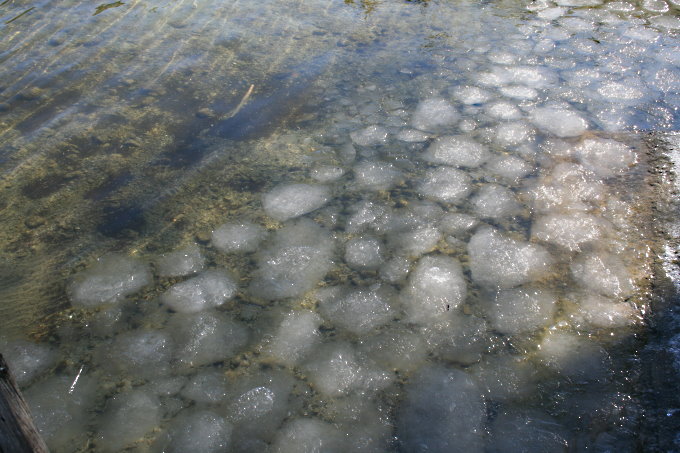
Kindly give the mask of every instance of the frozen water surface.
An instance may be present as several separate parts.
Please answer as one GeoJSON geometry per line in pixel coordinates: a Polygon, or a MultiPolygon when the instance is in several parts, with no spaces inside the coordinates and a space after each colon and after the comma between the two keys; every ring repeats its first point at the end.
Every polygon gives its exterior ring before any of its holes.
{"type": "Polygon", "coordinates": [[[117,2],[100,5],[69,0],[56,3],[3,2],[0,92],[0,351],[8,360],[52,452],[369,452],[678,451],[680,359],[677,306],[678,207],[671,162],[678,164],[680,19],[677,1],[523,0],[508,2],[366,0],[117,2]]]}

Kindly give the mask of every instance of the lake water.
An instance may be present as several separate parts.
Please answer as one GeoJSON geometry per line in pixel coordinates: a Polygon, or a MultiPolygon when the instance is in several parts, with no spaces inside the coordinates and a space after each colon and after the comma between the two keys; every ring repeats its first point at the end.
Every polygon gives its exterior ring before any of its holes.
{"type": "Polygon", "coordinates": [[[0,351],[8,357],[47,443],[54,452],[223,452],[365,452],[674,451],[680,449],[680,396],[675,388],[680,367],[680,322],[676,312],[678,239],[675,170],[680,138],[680,6],[676,0],[609,1],[587,0],[473,2],[370,0],[118,2],[98,5],[80,2],[7,2],[0,7],[0,297],[0,351]]]}

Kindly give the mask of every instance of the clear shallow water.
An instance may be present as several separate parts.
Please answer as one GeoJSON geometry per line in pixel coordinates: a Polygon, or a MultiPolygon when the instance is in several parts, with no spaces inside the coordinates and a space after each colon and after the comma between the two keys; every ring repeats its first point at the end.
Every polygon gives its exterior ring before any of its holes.
{"type": "Polygon", "coordinates": [[[3,299],[0,328],[39,425],[54,451],[184,450],[213,451],[423,451],[592,451],[654,449],[673,440],[650,437],[645,428],[655,409],[644,399],[646,319],[659,296],[657,260],[665,245],[653,222],[658,215],[657,162],[644,133],[678,130],[678,5],[664,2],[588,4],[582,2],[481,4],[440,2],[170,3],[110,4],[111,8],[6,4],[3,11],[2,197],[3,299]]]}

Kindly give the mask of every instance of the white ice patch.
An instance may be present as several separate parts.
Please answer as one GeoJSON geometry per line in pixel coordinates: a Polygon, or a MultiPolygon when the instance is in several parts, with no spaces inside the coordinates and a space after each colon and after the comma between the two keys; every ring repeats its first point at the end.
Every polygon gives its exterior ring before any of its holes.
{"type": "Polygon", "coordinates": [[[247,343],[249,335],[247,329],[240,324],[230,319],[221,313],[209,311],[205,311],[194,314],[178,314],[173,317],[169,324],[170,331],[178,347],[176,357],[181,363],[194,367],[215,363],[231,357],[247,343]]]}
{"type": "Polygon", "coordinates": [[[249,289],[250,293],[257,297],[265,299],[281,299],[298,296],[314,287],[324,276],[332,266],[331,257],[334,245],[332,238],[322,227],[307,219],[303,219],[286,226],[275,233],[274,242],[271,247],[259,253],[257,258],[258,268],[254,273],[249,289]]]}
{"type": "Polygon", "coordinates": [[[479,221],[474,217],[467,214],[459,213],[448,213],[442,217],[439,223],[439,227],[444,233],[456,235],[469,231],[477,225],[479,221]]]}
{"type": "Polygon", "coordinates": [[[534,331],[548,324],[554,316],[557,298],[551,292],[529,287],[523,287],[499,291],[495,296],[485,301],[484,305],[489,323],[497,331],[507,335],[514,335],[534,331]]]}
{"type": "Polygon", "coordinates": [[[227,383],[224,373],[220,371],[207,369],[199,371],[196,375],[192,376],[181,391],[181,396],[197,403],[206,404],[216,404],[225,400],[227,393],[227,383]]]}
{"type": "Polygon", "coordinates": [[[433,169],[429,169],[426,173],[423,179],[418,185],[416,190],[423,196],[431,199],[448,203],[452,203],[458,201],[467,197],[471,190],[471,179],[466,172],[449,167],[441,167],[433,169]]]}
{"type": "Polygon", "coordinates": [[[362,371],[352,348],[349,343],[337,342],[322,345],[303,366],[306,373],[315,389],[325,396],[338,397],[346,394],[359,385],[362,375],[362,371]]]}
{"type": "Polygon", "coordinates": [[[295,418],[287,422],[278,433],[273,444],[272,449],[272,453],[341,453],[346,451],[346,448],[342,433],[332,424],[317,419],[307,418],[295,418]]]}
{"type": "Polygon", "coordinates": [[[160,450],[164,453],[185,453],[189,452],[212,453],[224,452],[229,449],[232,432],[232,426],[222,417],[215,412],[204,410],[184,410],[170,423],[165,433],[161,435],[157,441],[160,450]]]}
{"type": "Polygon", "coordinates": [[[35,378],[52,366],[56,360],[56,352],[49,346],[22,340],[18,340],[10,342],[0,341],[0,350],[7,362],[17,383],[20,387],[24,387],[28,384],[35,378]]]}
{"type": "Polygon", "coordinates": [[[468,375],[463,371],[445,368],[441,365],[432,365],[420,370],[408,383],[405,390],[405,397],[399,413],[397,427],[397,436],[400,440],[404,451],[460,452],[475,453],[484,451],[484,428],[483,423],[486,413],[485,404],[480,390],[468,375]]]}
{"type": "Polygon", "coordinates": [[[227,223],[220,226],[212,232],[212,244],[221,251],[227,253],[244,253],[256,251],[261,243],[266,237],[267,233],[265,229],[259,225],[249,222],[235,222],[233,223],[227,223]]]}
{"type": "Polygon", "coordinates": [[[293,366],[305,357],[320,340],[320,334],[318,329],[322,323],[321,317],[312,311],[307,310],[291,311],[285,315],[269,343],[265,349],[266,353],[282,364],[293,366]]]}
{"type": "Polygon", "coordinates": [[[221,305],[235,296],[238,290],[236,282],[226,272],[219,270],[208,270],[197,276],[183,282],[175,284],[164,293],[161,297],[161,301],[172,310],[182,313],[195,313],[210,308],[216,307],[221,305]]]}
{"type": "Polygon", "coordinates": [[[538,96],[538,92],[536,89],[524,86],[518,85],[513,85],[511,86],[501,87],[499,90],[503,96],[504,96],[522,101],[529,100],[535,100],[538,96]]]}
{"type": "Polygon", "coordinates": [[[374,227],[376,223],[389,215],[389,209],[384,205],[371,201],[366,200],[358,203],[351,207],[352,213],[347,221],[346,231],[349,233],[358,233],[370,227],[374,227]]]}
{"type": "Polygon", "coordinates": [[[442,236],[441,232],[436,227],[430,226],[425,226],[408,231],[400,231],[390,234],[388,241],[390,248],[397,254],[402,256],[417,257],[434,250],[442,236]]]}
{"type": "Polygon", "coordinates": [[[321,207],[327,203],[330,198],[330,191],[327,187],[323,186],[307,184],[284,184],[275,188],[263,196],[263,206],[265,213],[276,220],[283,221],[303,215],[313,211],[321,207]]]}
{"type": "Polygon", "coordinates": [[[511,122],[501,124],[495,128],[495,132],[493,138],[495,142],[503,146],[516,146],[531,139],[533,135],[533,128],[523,122],[511,122]]]}
{"type": "Polygon", "coordinates": [[[592,341],[582,336],[560,331],[554,331],[547,334],[539,345],[537,356],[542,364],[573,380],[585,381],[601,379],[605,377],[609,371],[609,356],[602,348],[592,341]]]}
{"type": "Polygon", "coordinates": [[[494,174],[513,182],[517,181],[533,171],[533,167],[523,159],[517,156],[511,155],[502,155],[493,157],[485,164],[485,168],[494,174]]]}
{"type": "Polygon", "coordinates": [[[490,156],[488,149],[483,145],[466,136],[445,136],[436,139],[422,155],[424,160],[432,163],[466,167],[477,167],[483,164],[490,156]]]}
{"type": "Polygon", "coordinates": [[[404,257],[394,257],[380,268],[380,277],[381,279],[390,283],[397,283],[403,281],[408,275],[410,268],[410,262],[408,258],[404,257]]]}
{"type": "Polygon", "coordinates": [[[615,300],[595,294],[589,294],[580,298],[578,307],[576,312],[570,315],[572,322],[577,326],[584,324],[594,327],[603,328],[616,328],[628,326],[636,322],[640,317],[639,313],[632,304],[628,302],[615,300]]]}
{"type": "Polygon", "coordinates": [[[457,100],[464,104],[469,105],[481,104],[486,102],[493,97],[492,93],[487,90],[478,87],[472,86],[459,87],[461,88],[456,89],[453,95],[457,100]]]}
{"type": "Polygon", "coordinates": [[[507,102],[502,101],[490,104],[485,107],[485,111],[490,117],[501,120],[516,120],[521,119],[523,115],[520,111],[514,104],[507,102]]]}
{"type": "Polygon", "coordinates": [[[357,335],[364,335],[378,327],[384,325],[394,318],[396,311],[393,307],[396,294],[389,286],[376,285],[375,287],[355,289],[335,287],[328,291],[320,292],[319,309],[320,314],[335,326],[357,335]]]}
{"type": "Polygon", "coordinates": [[[462,267],[458,261],[450,257],[436,255],[438,256],[427,256],[420,259],[416,267],[409,277],[408,283],[402,292],[401,299],[410,322],[425,324],[441,319],[446,319],[465,299],[467,292],[466,282],[462,272],[462,267]]]}
{"type": "Polygon", "coordinates": [[[570,251],[580,251],[582,245],[596,241],[602,237],[605,230],[605,225],[604,221],[591,215],[579,212],[575,212],[570,214],[552,214],[540,217],[535,220],[532,226],[532,237],[537,239],[555,244],[565,248],[570,251]]]}
{"type": "Polygon", "coordinates": [[[342,167],[330,165],[321,165],[314,168],[310,171],[310,176],[317,181],[323,183],[327,183],[336,181],[342,177],[345,173],[345,171],[342,167]]]}
{"type": "Polygon", "coordinates": [[[352,269],[376,269],[382,265],[383,261],[383,247],[381,243],[377,238],[370,236],[364,236],[351,239],[347,242],[345,249],[345,261],[352,269]]]}
{"type": "Polygon", "coordinates": [[[599,176],[604,178],[620,174],[636,163],[636,155],[632,149],[622,143],[613,140],[597,139],[587,139],[575,147],[574,151],[574,155],[582,162],[584,166],[591,170],[599,176]]]}
{"type": "Polygon", "coordinates": [[[406,329],[391,329],[389,330],[384,330],[379,333],[360,342],[360,350],[371,358],[379,365],[386,369],[397,370],[404,372],[413,370],[422,365],[427,357],[427,353],[426,344],[420,336],[406,329]]]}
{"type": "Polygon", "coordinates": [[[558,79],[557,75],[552,71],[546,67],[536,66],[516,66],[507,68],[509,80],[513,83],[539,89],[555,85],[558,79]]]}
{"type": "Polygon", "coordinates": [[[475,214],[482,218],[490,218],[498,220],[516,215],[521,212],[521,206],[511,190],[505,187],[494,184],[484,185],[472,198],[471,201],[475,214]]]}
{"type": "Polygon", "coordinates": [[[151,377],[168,369],[174,350],[174,343],[168,334],[162,331],[133,330],[122,334],[115,338],[112,344],[104,344],[99,351],[99,360],[104,367],[112,367],[116,370],[129,374],[146,377],[151,377]]]}
{"type": "Polygon", "coordinates": [[[118,394],[109,400],[101,418],[99,433],[96,440],[97,450],[108,453],[120,452],[128,445],[141,439],[153,429],[159,426],[161,419],[161,403],[155,395],[139,390],[135,390],[118,394]]]}
{"type": "Polygon", "coordinates": [[[128,295],[135,293],[152,281],[152,276],[147,265],[139,260],[119,254],[108,254],[98,259],[96,264],[75,276],[69,288],[70,301],[74,306],[85,307],[94,307],[108,303],[118,302],[128,295]]]}
{"type": "Polygon", "coordinates": [[[588,125],[587,121],[574,111],[566,108],[558,107],[544,107],[535,109],[531,117],[532,122],[540,129],[550,134],[560,137],[572,137],[580,135],[588,129],[588,125]]]}
{"type": "Polygon", "coordinates": [[[360,189],[369,190],[387,190],[400,183],[403,179],[403,174],[393,164],[376,161],[364,161],[354,166],[353,170],[355,182],[360,189]]]}
{"type": "Polygon", "coordinates": [[[634,291],[634,286],[630,274],[619,257],[609,253],[601,252],[596,253],[581,254],[572,262],[571,267],[572,274],[574,278],[582,287],[605,296],[618,298],[628,296],[634,291]]]}
{"type": "Polygon", "coordinates": [[[427,141],[429,139],[429,135],[421,131],[416,130],[412,129],[403,129],[397,134],[396,139],[409,143],[418,143],[427,141]]]}
{"type": "Polygon", "coordinates": [[[411,120],[411,125],[415,128],[421,130],[428,131],[436,129],[442,126],[450,126],[454,124],[459,120],[460,116],[454,107],[447,101],[441,98],[429,98],[420,102],[416,108],[411,120]]]}
{"type": "Polygon", "coordinates": [[[173,277],[189,275],[199,272],[203,269],[205,260],[197,244],[193,243],[181,249],[160,256],[156,261],[156,269],[159,276],[166,277],[173,277]]]}
{"type": "Polygon", "coordinates": [[[553,260],[551,256],[543,247],[507,237],[489,227],[485,227],[476,232],[468,244],[468,251],[470,258],[470,266],[473,280],[479,284],[491,288],[511,288],[538,279],[543,276],[550,270],[553,260]]]}
{"type": "Polygon", "coordinates": [[[557,165],[550,171],[544,172],[536,183],[532,183],[524,193],[530,201],[533,208],[539,212],[549,212],[557,210],[572,211],[586,211],[597,205],[605,198],[606,189],[601,179],[591,171],[578,164],[564,162],[557,165]]]}
{"type": "Polygon", "coordinates": [[[363,129],[351,133],[350,137],[355,144],[361,146],[373,146],[383,144],[387,142],[388,132],[384,127],[376,125],[372,125],[363,129]]]}

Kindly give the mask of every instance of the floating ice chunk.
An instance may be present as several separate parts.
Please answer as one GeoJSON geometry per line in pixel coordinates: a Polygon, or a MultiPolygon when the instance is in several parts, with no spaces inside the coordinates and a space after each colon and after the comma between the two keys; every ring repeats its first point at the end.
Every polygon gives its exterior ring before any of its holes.
{"type": "Polygon", "coordinates": [[[194,367],[205,365],[224,360],[231,357],[247,343],[249,334],[245,327],[220,313],[209,311],[204,311],[195,314],[185,315],[186,314],[176,315],[170,320],[170,330],[178,347],[176,356],[179,361],[187,365],[194,367]]]}
{"type": "Polygon", "coordinates": [[[74,375],[68,376],[55,375],[39,382],[26,389],[23,394],[30,409],[34,424],[47,444],[51,451],[72,451],[74,445],[83,445],[87,443],[88,426],[91,422],[93,403],[98,400],[96,393],[97,389],[97,382],[86,372],[82,373],[75,386],[71,389],[74,379],[74,375]]]}
{"type": "Polygon", "coordinates": [[[346,229],[348,233],[357,233],[364,230],[370,226],[372,226],[379,220],[389,216],[389,211],[387,207],[378,203],[366,200],[355,204],[351,209],[352,213],[348,220],[346,229]]]}
{"type": "Polygon", "coordinates": [[[405,329],[403,329],[396,329],[387,330],[361,341],[360,346],[360,350],[371,358],[378,364],[389,370],[397,370],[404,372],[413,370],[421,365],[427,358],[427,351],[426,344],[420,336],[405,329]]]}
{"type": "Polygon", "coordinates": [[[344,441],[342,433],[335,427],[331,424],[317,419],[307,418],[297,418],[289,421],[278,432],[272,447],[273,453],[341,453],[346,451],[346,447],[344,441]]]}
{"type": "Polygon", "coordinates": [[[567,12],[567,8],[555,7],[547,8],[541,11],[536,14],[539,18],[550,21],[557,19],[562,16],[567,12]]]}
{"type": "Polygon", "coordinates": [[[212,244],[221,251],[226,253],[239,252],[244,253],[256,251],[261,243],[266,237],[267,233],[265,229],[259,225],[248,222],[238,222],[234,223],[227,223],[222,225],[212,232],[212,244]]]}
{"type": "Polygon", "coordinates": [[[326,292],[319,302],[319,310],[322,316],[335,326],[357,335],[365,335],[374,329],[387,323],[395,316],[396,312],[393,306],[396,293],[387,286],[376,285],[376,287],[355,289],[345,288],[339,288],[339,291],[326,292]]]}
{"type": "Polygon", "coordinates": [[[352,348],[348,343],[340,342],[323,344],[303,366],[314,388],[325,396],[336,397],[344,395],[359,385],[362,375],[362,371],[352,348]]]}
{"type": "Polygon", "coordinates": [[[587,139],[575,147],[574,154],[585,166],[595,172],[598,176],[606,178],[621,173],[636,162],[636,156],[632,149],[622,143],[613,140],[597,139],[587,139]]]}
{"type": "Polygon", "coordinates": [[[224,401],[227,395],[227,386],[226,379],[223,372],[215,370],[203,370],[192,376],[181,391],[181,396],[197,403],[208,404],[216,404],[224,401]]]}
{"type": "Polygon", "coordinates": [[[370,190],[387,190],[400,183],[403,178],[403,174],[393,165],[388,163],[375,161],[366,161],[356,164],[353,170],[355,180],[359,188],[370,190]]]}
{"type": "Polygon", "coordinates": [[[142,439],[149,432],[160,424],[161,418],[161,403],[155,395],[139,390],[134,390],[124,393],[119,393],[109,400],[101,420],[100,430],[96,440],[97,450],[104,452],[119,452],[132,443],[142,439]]]}
{"type": "Polygon", "coordinates": [[[221,305],[235,296],[238,290],[236,282],[222,270],[208,270],[197,276],[183,282],[175,284],[161,296],[161,301],[172,310],[182,313],[195,313],[210,308],[216,307],[221,305]]]}
{"type": "Polygon", "coordinates": [[[468,375],[462,371],[454,369],[448,369],[440,365],[432,365],[419,371],[406,386],[406,395],[399,414],[397,426],[397,435],[404,451],[452,452],[457,451],[471,453],[483,451],[484,420],[486,413],[485,405],[479,389],[468,375]]]}
{"type": "Polygon", "coordinates": [[[544,107],[535,109],[531,117],[532,122],[540,129],[558,137],[571,137],[580,135],[587,130],[588,124],[586,120],[582,118],[579,114],[570,109],[557,107],[544,107]]]}
{"type": "Polygon", "coordinates": [[[418,193],[426,197],[443,202],[452,203],[465,198],[471,192],[471,179],[465,172],[449,167],[438,167],[440,168],[431,169],[427,171],[423,180],[417,187],[418,193]]]}
{"type": "Polygon", "coordinates": [[[279,221],[283,221],[309,213],[321,207],[327,203],[330,197],[330,192],[328,187],[308,184],[286,184],[278,186],[263,196],[263,207],[267,215],[279,221]]]}
{"type": "Polygon", "coordinates": [[[634,286],[630,274],[623,263],[617,256],[604,252],[597,253],[583,254],[573,261],[571,265],[572,275],[577,282],[585,288],[605,296],[614,297],[623,297],[628,296],[634,291],[634,286]]]}
{"type": "Polygon", "coordinates": [[[601,83],[597,91],[603,98],[613,102],[626,102],[630,101],[635,102],[644,97],[646,93],[640,87],[636,87],[635,84],[610,81],[606,81],[601,83]]]}
{"type": "Polygon", "coordinates": [[[493,421],[491,425],[489,441],[487,445],[487,452],[492,453],[528,452],[549,451],[561,451],[568,450],[571,433],[563,426],[547,415],[537,411],[525,411],[512,408],[500,413],[493,421]]]}
{"type": "Polygon", "coordinates": [[[300,310],[287,313],[279,325],[274,335],[266,349],[267,353],[279,362],[289,366],[294,366],[309,353],[312,349],[320,340],[320,334],[318,329],[322,323],[321,317],[312,311],[306,310],[300,310]]]}
{"type": "Polygon", "coordinates": [[[602,348],[592,341],[581,336],[559,331],[546,334],[537,351],[537,357],[544,365],[557,371],[570,379],[585,381],[602,379],[607,375],[609,368],[609,356],[602,348]]]}
{"type": "Polygon", "coordinates": [[[485,112],[490,116],[497,119],[504,120],[516,120],[522,118],[522,114],[519,110],[514,104],[508,102],[500,101],[487,105],[485,108],[485,112]]]}
{"type": "Polygon", "coordinates": [[[544,88],[555,85],[558,79],[557,75],[552,71],[546,67],[534,66],[516,66],[514,67],[509,67],[507,70],[510,80],[514,83],[536,88],[544,88]]]}
{"type": "Polygon", "coordinates": [[[581,245],[595,241],[602,237],[604,230],[604,225],[603,221],[591,215],[579,212],[575,212],[570,214],[552,214],[537,218],[532,226],[532,237],[548,242],[554,243],[571,251],[580,251],[581,245]]]}
{"type": "Polygon", "coordinates": [[[663,0],[643,0],[641,7],[651,12],[660,13],[666,13],[669,9],[669,5],[663,0]]]}
{"type": "Polygon", "coordinates": [[[579,306],[576,312],[571,315],[571,319],[578,325],[582,323],[586,323],[591,326],[602,328],[614,328],[623,327],[635,323],[641,316],[631,303],[615,300],[595,294],[588,294],[581,298],[579,306]]]}
{"type": "Polygon", "coordinates": [[[230,383],[229,401],[226,406],[228,420],[234,424],[233,443],[232,451],[270,451],[268,450],[251,450],[259,442],[272,442],[284,418],[289,415],[294,398],[291,394],[296,380],[288,373],[281,371],[266,371],[258,370],[256,374],[241,376],[230,383]]]}
{"type": "Polygon", "coordinates": [[[398,232],[391,234],[388,242],[391,248],[396,254],[413,257],[417,257],[434,250],[442,235],[440,231],[435,227],[431,226],[425,226],[414,230],[398,232]]]}
{"type": "Polygon", "coordinates": [[[411,120],[411,124],[414,128],[426,131],[432,130],[442,126],[451,126],[457,122],[460,116],[454,107],[447,101],[441,98],[429,98],[420,102],[416,108],[411,120]]]}
{"type": "Polygon", "coordinates": [[[501,124],[495,128],[494,140],[499,144],[505,146],[515,146],[526,141],[530,140],[533,134],[533,130],[530,126],[523,122],[512,122],[501,124]]]}
{"type": "Polygon", "coordinates": [[[428,349],[442,360],[467,365],[478,362],[484,353],[488,351],[490,345],[488,333],[489,328],[484,320],[473,315],[464,315],[460,313],[453,313],[448,317],[421,327],[419,332],[428,345],[428,349]]]}
{"type": "Polygon", "coordinates": [[[465,136],[447,136],[436,139],[422,156],[423,159],[431,163],[468,167],[478,167],[488,159],[490,155],[486,147],[465,136]]]}
{"type": "Polygon", "coordinates": [[[56,353],[50,346],[17,339],[16,341],[6,342],[0,341],[0,350],[7,362],[17,383],[20,387],[24,387],[28,384],[35,378],[52,366],[56,360],[56,353]]]}
{"type": "Polygon", "coordinates": [[[229,449],[232,432],[232,426],[223,418],[214,412],[205,410],[184,410],[170,423],[165,433],[159,437],[156,444],[163,453],[183,453],[190,452],[213,453],[223,452],[229,449]]]}
{"type": "Polygon", "coordinates": [[[474,217],[467,214],[459,213],[448,213],[440,220],[439,225],[440,229],[445,233],[450,234],[458,234],[466,232],[472,229],[478,224],[478,220],[474,217]]]}
{"type": "Polygon", "coordinates": [[[363,146],[373,146],[386,143],[388,136],[388,131],[383,127],[375,125],[371,125],[363,129],[351,133],[350,136],[352,140],[356,145],[363,146]]]}
{"type": "Polygon", "coordinates": [[[197,244],[193,243],[181,249],[160,256],[156,261],[156,267],[158,274],[163,277],[172,277],[183,276],[196,273],[203,269],[205,260],[201,253],[200,249],[197,244]]]}
{"type": "Polygon", "coordinates": [[[324,183],[332,182],[338,180],[344,175],[345,171],[342,167],[329,165],[321,165],[311,170],[310,175],[313,179],[319,182],[324,183]]]}
{"type": "Polygon", "coordinates": [[[455,98],[464,104],[469,105],[481,104],[488,101],[492,96],[491,92],[487,90],[478,87],[472,86],[464,86],[464,87],[457,88],[453,94],[455,98]]]}
{"type": "Polygon", "coordinates": [[[516,215],[521,212],[521,206],[514,195],[513,192],[505,187],[495,184],[484,185],[472,198],[471,201],[475,212],[479,217],[486,218],[492,218],[498,220],[516,215]]]}
{"type": "Polygon", "coordinates": [[[630,2],[622,1],[616,1],[614,2],[608,2],[605,6],[605,8],[612,11],[623,12],[631,12],[635,10],[636,6],[630,2]]]}
{"type": "Polygon", "coordinates": [[[135,293],[153,280],[147,265],[140,261],[120,254],[109,254],[100,258],[94,266],[76,275],[69,289],[70,300],[74,306],[87,307],[93,307],[108,303],[118,302],[128,295],[135,293]]]}
{"type": "Polygon", "coordinates": [[[533,88],[519,85],[515,86],[509,86],[501,87],[499,90],[503,96],[519,100],[532,100],[538,98],[538,91],[533,88]]]}
{"type": "Polygon", "coordinates": [[[544,326],[552,320],[555,312],[557,298],[551,292],[529,287],[524,287],[498,291],[494,298],[489,298],[484,304],[489,323],[497,331],[507,335],[515,335],[536,330],[544,326]]]}
{"type": "Polygon", "coordinates": [[[383,248],[381,243],[377,238],[369,236],[364,236],[349,240],[346,245],[345,252],[345,260],[349,266],[355,269],[377,269],[383,262],[383,248]]]}
{"type": "Polygon", "coordinates": [[[174,343],[168,334],[162,331],[140,330],[126,332],[116,337],[111,345],[103,345],[99,353],[99,360],[105,367],[112,367],[127,374],[136,375],[144,377],[151,377],[168,369],[174,350],[174,343]]]}
{"type": "Polygon", "coordinates": [[[592,31],[595,26],[593,22],[577,17],[565,17],[559,20],[560,26],[569,31],[573,33],[579,33],[592,31]]]}
{"type": "Polygon", "coordinates": [[[680,20],[677,16],[671,15],[659,15],[649,19],[651,25],[664,29],[673,30],[680,30],[680,20]]]}
{"type": "Polygon", "coordinates": [[[511,288],[540,278],[550,269],[553,259],[543,247],[507,237],[488,226],[477,231],[468,244],[468,249],[472,278],[480,285],[492,288],[511,288]]]}
{"type": "Polygon", "coordinates": [[[604,199],[605,195],[604,183],[593,172],[578,164],[564,162],[555,166],[551,171],[544,173],[537,183],[527,188],[525,192],[535,210],[539,212],[550,212],[558,208],[567,211],[584,211],[590,209],[592,205],[598,203],[604,199]]]}
{"type": "Polygon", "coordinates": [[[423,132],[417,130],[411,129],[403,129],[397,134],[396,138],[399,140],[410,143],[418,143],[428,141],[429,135],[423,132]]]}
{"type": "Polygon", "coordinates": [[[405,257],[394,257],[380,268],[380,278],[390,283],[397,283],[403,281],[408,275],[410,268],[410,261],[405,257]]]}
{"type": "Polygon", "coordinates": [[[273,245],[268,249],[261,252],[257,258],[258,268],[254,273],[249,289],[250,293],[257,297],[265,299],[281,299],[298,296],[311,289],[321,280],[331,267],[331,257],[334,246],[332,237],[321,227],[307,218],[285,226],[276,232],[273,245]]]}
{"type": "Polygon", "coordinates": [[[604,0],[558,0],[556,3],[561,6],[578,7],[596,6],[602,4],[604,0]]]}
{"type": "Polygon", "coordinates": [[[532,166],[523,159],[517,156],[511,155],[494,156],[486,163],[485,168],[491,172],[504,178],[511,181],[517,181],[533,171],[532,166]]]}
{"type": "Polygon", "coordinates": [[[517,55],[507,52],[500,51],[496,51],[488,54],[488,58],[492,63],[500,65],[511,65],[516,63],[518,59],[517,55]]]}
{"type": "Polygon", "coordinates": [[[441,319],[445,319],[464,301],[467,291],[465,280],[460,263],[451,257],[436,255],[438,256],[427,256],[420,259],[416,267],[409,277],[408,283],[401,294],[401,298],[410,322],[425,324],[441,319]]]}
{"type": "Polygon", "coordinates": [[[478,384],[485,392],[487,398],[493,401],[521,400],[530,396],[536,392],[536,383],[534,377],[535,369],[530,362],[523,357],[515,356],[508,354],[500,355],[486,355],[479,364],[470,369],[478,384]]]}

